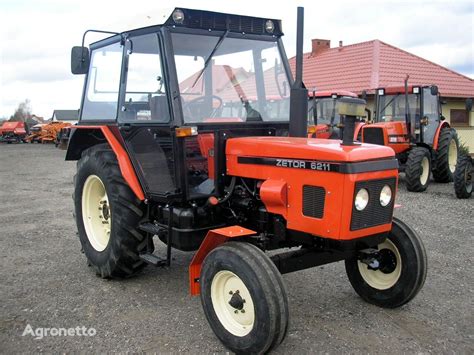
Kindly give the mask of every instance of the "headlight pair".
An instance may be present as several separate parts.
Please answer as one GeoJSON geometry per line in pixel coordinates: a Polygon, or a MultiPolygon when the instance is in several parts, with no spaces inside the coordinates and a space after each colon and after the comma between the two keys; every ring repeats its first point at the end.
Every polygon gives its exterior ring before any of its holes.
{"type": "MultiPolygon", "coordinates": [[[[354,202],[355,208],[359,211],[363,211],[367,207],[369,200],[369,193],[367,189],[361,188],[357,193],[354,202]]],[[[392,190],[389,185],[384,185],[380,193],[379,198],[379,202],[382,207],[389,205],[392,199],[392,190]]]]}

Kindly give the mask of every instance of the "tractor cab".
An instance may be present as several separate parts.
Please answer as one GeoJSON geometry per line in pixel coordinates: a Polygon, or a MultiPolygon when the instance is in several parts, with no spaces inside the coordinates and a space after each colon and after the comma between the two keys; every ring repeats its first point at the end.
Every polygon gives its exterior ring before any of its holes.
{"type": "MultiPolygon", "coordinates": [[[[215,143],[223,137],[237,136],[276,135],[288,131],[291,74],[281,41],[281,24],[278,20],[237,16],[185,9],[176,9],[167,16],[163,24],[117,34],[91,45],[90,56],[86,47],[74,47],[73,52],[73,71],[88,72],[84,89],[79,125],[95,125],[99,121],[109,123],[124,142],[138,171],[138,177],[147,195],[163,200],[178,195],[187,200],[210,194],[215,188],[213,181],[220,178],[215,168],[222,169],[222,161],[214,162],[214,149],[223,149],[215,143]]],[[[77,154],[71,145],[68,156],[77,154]]]]}
{"type": "MultiPolygon", "coordinates": [[[[342,98],[355,98],[359,97],[355,93],[343,90],[339,90],[335,91],[309,91],[308,118],[308,137],[316,138],[335,139],[342,139],[342,132],[343,124],[338,109],[341,99],[342,98]]],[[[354,140],[360,140],[358,137],[361,128],[365,121],[364,117],[356,117],[356,121],[354,133],[354,140]]]]}
{"type": "Polygon", "coordinates": [[[366,125],[362,128],[362,141],[368,143],[389,146],[396,152],[401,168],[407,175],[407,186],[410,191],[420,192],[425,190],[429,184],[431,171],[435,180],[439,182],[448,182],[452,180],[457,158],[457,153],[459,144],[456,131],[452,129],[441,114],[441,107],[438,89],[436,85],[420,86],[408,84],[408,77],[404,86],[381,88],[375,89],[374,123],[366,125]]]}

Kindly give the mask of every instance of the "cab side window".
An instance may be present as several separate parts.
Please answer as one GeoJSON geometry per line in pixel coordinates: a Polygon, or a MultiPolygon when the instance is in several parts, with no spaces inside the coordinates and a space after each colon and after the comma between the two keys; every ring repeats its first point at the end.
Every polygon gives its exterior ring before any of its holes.
{"type": "Polygon", "coordinates": [[[93,50],[91,54],[91,62],[81,114],[81,120],[115,120],[117,116],[117,106],[119,91],[123,47],[117,42],[101,48],[93,50]]]}
{"type": "Polygon", "coordinates": [[[170,119],[169,108],[166,94],[159,47],[158,37],[155,33],[141,36],[131,37],[127,42],[127,64],[125,93],[120,112],[120,120],[128,122],[140,122],[153,121],[161,123],[167,123],[170,119]]]}

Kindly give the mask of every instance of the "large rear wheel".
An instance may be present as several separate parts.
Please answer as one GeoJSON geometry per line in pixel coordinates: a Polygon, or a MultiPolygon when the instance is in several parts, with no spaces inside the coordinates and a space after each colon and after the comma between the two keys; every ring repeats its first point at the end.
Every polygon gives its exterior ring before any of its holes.
{"type": "Polygon", "coordinates": [[[416,192],[420,192],[425,191],[428,186],[430,181],[431,163],[431,157],[430,153],[428,149],[423,147],[414,147],[409,153],[407,161],[405,170],[406,184],[408,191],[416,192]]]}
{"type": "Polygon", "coordinates": [[[456,196],[461,199],[465,199],[469,198],[472,194],[473,186],[473,173],[474,175],[473,166],[473,162],[471,157],[463,155],[458,160],[454,176],[454,185],[456,196]]]}
{"type": "Polygon", "coordinates": [[[147,236],[137,228],[139,221],[143,217],[144,209],[143,203],[136,197],[122,177],[115,154],[107,144],[101,144],[85,150],[77,164],[77,172],[75,179],[74,199],[76,222],[81,245],[90,265],[94,268],[97,274],[104,278],[113,277],[127,277],[137,272],[146,265],[140,259],[138,254],[147,248],[147,236]]]}
{"type": "Polygon", "coordinates": [[[264,353],[278,346],[285,338],[288,322],[288,300],[281,276],[272,261],[258,248],[250,244],[242,242],[228,242],[212,251],[205,259],[202,268],[200,281],[201,287],[201,299],[204,311],[211,327],[216,335],[225,346],[236,353],[252,353],[259,354],[264,353]]]}
{"type": "Polygon", "coordinates": [[[459,143],[456,131],[450,128],[444,128],[440,133],[438,141],[438,148],[436,154],[436,161],[433,168],[433,177],[435,181],[445,183],[453,181],[453,178],[457,162],[459,143]]]}
{"type": "Polygon", "coordinates": [[[427,266],[427,259],[425,250],[421,240],[415,231],[398,219],[394,218],[391,231],[388,238],[377,247],[378,251],[376,258],[369,265],[356,257],[346,260],[345,265],[349,280],[354,289],[362,299],[378,306],[388,308],[395,308],[403,305],[415,297],[422,287],[426,278],[427,266]]]}

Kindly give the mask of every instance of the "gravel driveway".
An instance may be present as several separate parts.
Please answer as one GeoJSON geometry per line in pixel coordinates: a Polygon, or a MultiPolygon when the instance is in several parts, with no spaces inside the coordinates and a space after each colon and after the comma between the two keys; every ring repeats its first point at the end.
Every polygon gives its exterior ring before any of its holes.
{"type": "MultiPolygon", "coordinates": [[[[175,252],[171,269],[149,267],[137,277],[122,281],[100,279],[87,265],[76,234],[71,196],[75,162],[64,162],[64,152],[49,145],[4,145],[0,146],[0,301],[0,353],[93,351],[98,352],[131,351],[209,353],[226,351],[211,331],[203,314],[199,298],[189,296],[187,268],[193,253],[175,252]],[[22,336],[28,324],[33,328],[70,328],[83,327],[95,330],[95,336],[47,336],[37,340],[30,334],[22,336]]],[[[424,240],[428,255],[429,270],[425,286],[413,301],[400,309],[386,310],[364,303],[351,288],[341,262],[282,276],[289,292],[291,322],[286,340],[274,353],[399,353],[403,352],[474,353],[474,240],[474,199],[460,201],[455,198],[452,184],[432,184],[424,194],[408,193],[402,182],[397,201],[403,206],[395,214],[415,228],[424,240]]],[[[164,253],[163,244],[157,243],[157,253],[164,253]]]]}

